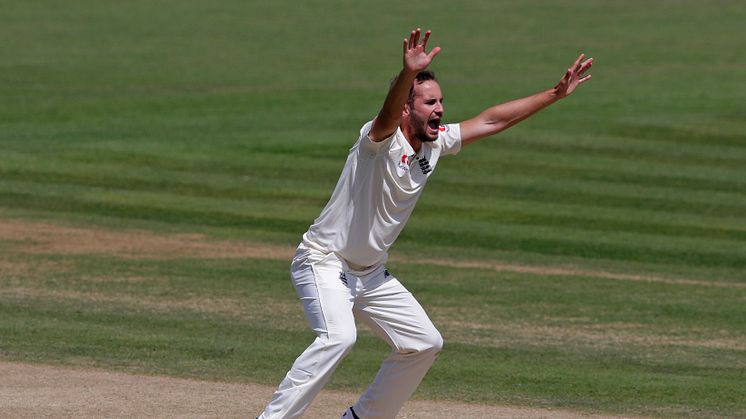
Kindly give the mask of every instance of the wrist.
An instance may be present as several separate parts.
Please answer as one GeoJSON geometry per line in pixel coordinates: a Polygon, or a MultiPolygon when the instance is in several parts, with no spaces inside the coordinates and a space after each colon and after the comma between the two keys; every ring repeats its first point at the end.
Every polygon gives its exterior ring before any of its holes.
{"type": "Polygon", "coordinates": [[[410,78],[413,80],[419,72],[420,71],[410,69],[405,66],[404,66],[400,72],[400,73],[399,77],[404,78],[410,78]]]}
{"type": "Polygon", "coordinates": [[[555,102],[565,97],[561,93],[559,86],[556,86],[546,91],[546,93],[549,98],[550,102],[555,102]]]}

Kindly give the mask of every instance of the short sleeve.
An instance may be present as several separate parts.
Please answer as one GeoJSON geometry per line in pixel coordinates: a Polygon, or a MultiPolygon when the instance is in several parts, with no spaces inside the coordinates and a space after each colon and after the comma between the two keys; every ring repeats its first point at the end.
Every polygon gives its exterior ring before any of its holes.
{"type": "Polygon", "coordinates": [[[440,144],[442,151],[442,155],[455,155],[460,151],[462,143],[459,124],[448,124],[439,126],[439,132],[438,141],[440,144]]]}
{"type": "Polygon", "coordinates": [[[393,133],[387,138],[381,141],[377,142],[372,141],[368,136],[372,127],[373,121],[371,120],[362,127],[360,131],[360,135],[358,139],[358,143],[361,150],[373,155],[378,154],[379,151],[389,145],[394,137],[395,137],[398,130],[393,133]]]}

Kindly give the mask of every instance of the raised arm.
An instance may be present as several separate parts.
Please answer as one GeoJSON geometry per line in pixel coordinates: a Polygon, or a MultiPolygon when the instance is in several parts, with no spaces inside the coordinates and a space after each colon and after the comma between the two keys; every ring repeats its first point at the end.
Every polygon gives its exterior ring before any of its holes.
{"type": "Polygon", "coordinates": [[[581,54],[571,67],[567,71],[560,81],[554,88],[523,98],[511,101],[488,108],[475,117],[460,123],[462,141],[462,145],[467,145],[483,138],[493,135],[514,125],[559,100],[568,96],[582,83],[590,79],[592,75],[583,75],[592,66],[593,57],[583,61],[584,54],[581,54]]]}
{"type": "Polygon", "coordinates": [[[420,44],[421,28],[411,31],[410,37],[403,40],[403,67],[390,88],[382,107],[374,121],[368,136],[373,142],[379,142],[391,136],[400,125],[403,110],[416,76],[421,71],[425,70],[432,60],[440,51],[439,47],[434,48],[430,53],[426,53],[426,47],[431,31],[427,31],[420,44]]]}

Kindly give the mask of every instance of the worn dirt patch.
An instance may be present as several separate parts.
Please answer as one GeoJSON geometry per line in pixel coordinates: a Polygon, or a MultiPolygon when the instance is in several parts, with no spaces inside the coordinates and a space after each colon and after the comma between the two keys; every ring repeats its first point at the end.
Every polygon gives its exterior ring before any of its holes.
{"type": "Polygon", "coordinates": [[[213,240],[201,234],[159,234],[142,230],[119,231],[96,228],[85,228],[64,226],[48,223],[18,220],[0,219],[0,240],[14,243],[14,250],[23,253],[46,254],[98,254],[132,258],[164,259],[169,258],[245,258],[268,259],[292,259],[293,249],[288,247],[270,246],[263,244],[255,244],[243,241],[213,240]]]}
{"type": "MultiPolygon", "coordinates": [[[[175,417],[182,418],[252,418],[261,412],[275,388],[251,384],[223,383],[155,376],[150,376],[29,364],[0,362],[0,411],[4,417],[23,418],[53,417],[58,418],[91,418],[114,417],[155,418],[175,417]]],[[[451,419],[458,418],[609,418],[621,416],[591,415],[575,411],[493,406],[434,401],[413,401],[408,403],[398,417],[405,418],[451,419]]],[[[354,403],[357,398],[356,394],[323,390],[304,417],[311,419],[326,419],[339,417],[346,407],[354,403]]]]}

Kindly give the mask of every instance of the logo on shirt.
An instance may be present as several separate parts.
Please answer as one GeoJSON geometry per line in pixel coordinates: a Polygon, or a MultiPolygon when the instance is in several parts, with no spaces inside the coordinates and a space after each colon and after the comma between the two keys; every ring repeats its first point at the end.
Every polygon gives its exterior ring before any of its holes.
{"type": "Polygon", "coordinates": [[[409,156],[405,154],[403,154],[397,164],[400,169],[404,171],[409,171],[409,163],[411,159],[412,156],[409,156]]]}
{"type": "Polygon", "coordinates": [[[449,131],[449,130],[448,126],[444,125],[440,125],[439,127],[439,131],[442,132],[444,132],[449,131]]]}
{"type": "Polygon", "coordinates": [[[420,168],[422,172],[422,173],[426,175],[432,171],[432,169],[430,165],[428,160],[423,156],[423,157],[417,159],[420,168]]]}

